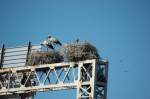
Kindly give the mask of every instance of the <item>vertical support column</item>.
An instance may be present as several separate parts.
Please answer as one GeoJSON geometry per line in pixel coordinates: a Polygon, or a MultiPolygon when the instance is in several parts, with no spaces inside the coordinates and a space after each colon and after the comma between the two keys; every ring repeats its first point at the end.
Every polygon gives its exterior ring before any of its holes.
{"type": "Polygon", "coordinates": [[[96,98],[94,99],[107,99],[107,89],[108,75],[108,61],[104,60],[100,60],[99,63],[98,62],[96,67],[97,67],[96,71],[97,70],[96,74],[97,72],[96,76],[97,74],[96,85],[96,89],[95,96],[96,98]]]}
{"type": "Polygon", "coordinates": [[[97,99],[95,97],[96,83],[96,73],[97,75],[96,71],[97,67],[96,69],[97,65],[96,67],[97,63],[96,65],[96,60],[93,60],[92,65],[93,69],[92,70],[92,76],[91,83],[92,87],[91,85],[92,91],[91,90],[92,98],[90,99],[97,99]]]}
{"type": "Polygon", "coordinates": [[[0,68],[4,67],[3,66],[4,57],[5,45],[3,44],[1,52],[1,57],[0,64],[0,68]]]}
{"type": "Polygon", "coordinates": [[[96,60],[90,60],[86,62],[83,62],[79,63],[78,70],[78,74],[77,89],[77,99],[95,99],[95,89],[96,85],[95,87],[96,83],[96,60]]]}
{"type": "Polygon", "coordinates": [[[105,77],[106,81],[105,81],[104,94],[104,99],[107,99],[107,89],[108,77],[108,60],[105,65],[105,77]]]}
{"type": "Polygon", "coordinates": [[[81,81],[81,68],[83,65],[83,63],[79,63],[78,70],[78,74],[77,87],[77,99],[80,99],[81,94],[80,93],[81,81]]]}

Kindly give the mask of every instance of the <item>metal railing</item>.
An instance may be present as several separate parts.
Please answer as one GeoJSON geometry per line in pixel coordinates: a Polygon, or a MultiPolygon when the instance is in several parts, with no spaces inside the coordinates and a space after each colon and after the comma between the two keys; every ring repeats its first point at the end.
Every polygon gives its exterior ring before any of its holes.
{"type": "Polygon", "coordinates": [[[0,54],[1,58],[0,56],[0,68],[15,67],[26,66],[26,65],[28,61],[30,52],[33,51],[37,50],[41,50],[41,46],[39,45],[31,45],[31,42],[29,42],[29,44],[25,46],[10,48],[6,48],[4,44],[3,45],[1,49],[0,50],[1,51],[0,54]]]}

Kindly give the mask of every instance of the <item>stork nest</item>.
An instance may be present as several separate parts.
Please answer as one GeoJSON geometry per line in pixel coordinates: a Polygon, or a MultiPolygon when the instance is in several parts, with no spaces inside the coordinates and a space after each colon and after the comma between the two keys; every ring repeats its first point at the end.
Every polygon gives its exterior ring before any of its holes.
{"type": "Polygon", "coordinates": [[[72,61],[76,62],[77,61],[81,61],[89,59],[99,59],[100,57],[100,55],[99,55],[97,50],[96,47],[91,44],[87,42],[78,42],[80,43],[75,43],[65,44],[61,47],[59,51],[47,51],[49,52],[43,51],[35,51],[31,52],[31,54],[29,56],[27,64],[28,66],[32,66],[36,65],[45,64],[58,63],[63,61],[67,61],[68,62],[72,61]]]}
{"type": "Polygon", "coordinates": [[[99,59],[100,57],[100,55],[99,55],[97,50],[96,47],[91,44],[87,42],[78,42],[80,43],[65,44],[63,45],[60,51],[61,55],[63,56],[65,61],[81,61],[89,59],[99,59]]]}
{"type": "Polygon", "coordinates": [[[36,65],[45,64],[57,63],[62,61],[62,58],[59,52],[57,51],[47,51],[49,52],[43,51],[35,51],[31,52],[31,53],[29,57],[29,61],[28,59],[27,65],[32,66],[36,65]]]}

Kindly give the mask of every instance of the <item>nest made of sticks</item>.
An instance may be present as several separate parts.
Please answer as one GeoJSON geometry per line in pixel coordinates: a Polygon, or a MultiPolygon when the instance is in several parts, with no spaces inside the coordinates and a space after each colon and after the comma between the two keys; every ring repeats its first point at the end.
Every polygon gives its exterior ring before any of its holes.
{"type": "Polygon", "coordinates": [[[63,56],[65,61],[81,61],[89,59],[99,59],[100,57],[100,55],[99,55],[97,50],[96,47],[91,44],[87,42],[77,42],[79,43],[65,44],[63,45],[60,52],[61,52],[62,56],[63,56]]]}
{"type": "Polygon", "coordinates": [[[31,54],[29,56],[29,58],[27,64],[27,65],[32,66],[36,65],[45,64],[57,63],[62,61],[62,57],[59,52],[60,51],[47,51],[49,52],[43,51],[35,51],[31,52],[31,54]]]}

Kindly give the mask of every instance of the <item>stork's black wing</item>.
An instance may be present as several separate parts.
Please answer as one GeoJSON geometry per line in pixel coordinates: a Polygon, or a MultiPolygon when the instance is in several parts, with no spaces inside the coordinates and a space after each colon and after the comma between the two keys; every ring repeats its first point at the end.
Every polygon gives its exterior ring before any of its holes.
{"type": "Polygon", "coordinates": [[[50,45],[46,45],[50,48],[53,49],[55,48],[53,46],[49,44],[50,45]]]}

